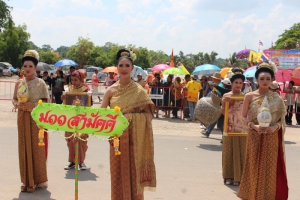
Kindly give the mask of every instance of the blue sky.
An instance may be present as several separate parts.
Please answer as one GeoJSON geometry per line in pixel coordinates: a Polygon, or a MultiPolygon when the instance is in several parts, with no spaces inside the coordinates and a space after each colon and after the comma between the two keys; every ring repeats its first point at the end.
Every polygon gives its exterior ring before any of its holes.
{"type": "Polygon", "coordinates": [[[26,24],[32,40],[37,45],[49,44],[55,49],[61,45],[68,46],[76,44],[78,37],[87,37],[97,45],[104,45],[107,41],[123,45],[132,44],[154,50],[161,50],[170,55],[172,48],[177,55],[181,49],[185,54],[192,53],[216,51],[222,59],[246,47],[258,51],[258,41],[261,40],[264,44],[263,48],[269,48],[272,41],[276,41],[279,35],[294,24],[300,22],[300,0],[255,0],[249,1],[237,0],[113,0],[11,0],[7,4],[13,7],[12,15],[16,24],[26,24]]]}

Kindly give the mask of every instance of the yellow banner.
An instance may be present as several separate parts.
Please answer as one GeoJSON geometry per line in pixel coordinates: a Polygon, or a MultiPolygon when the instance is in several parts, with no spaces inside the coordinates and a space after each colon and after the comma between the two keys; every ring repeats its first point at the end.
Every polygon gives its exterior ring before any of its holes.
{"type": "Polygon", "coordinates": [[[187,74],[190,74],[183,64],[182,63],[180,68],[187,74]]]}
{"type": "Polygon", "coordinates": [[[262,55],[262,53],[253,51],[250,51],[249,58],[247,59],[251,62],[259,62],[262,55]]]}

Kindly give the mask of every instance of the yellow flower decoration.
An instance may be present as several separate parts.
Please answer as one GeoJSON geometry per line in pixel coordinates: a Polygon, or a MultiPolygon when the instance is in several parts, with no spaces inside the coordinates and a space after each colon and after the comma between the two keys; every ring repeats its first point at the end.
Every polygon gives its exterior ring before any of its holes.
{"type": "Polygon", "coordinates": [[[116,112],[120,112],[121,109],[119,108],[121,107],[115,106],[114,109],[116,112]]]}
{"type": "Polygon", "coordinates": [[[41,100],[39,100],[38,103],[40,105],[44,102],[41,100]]]}

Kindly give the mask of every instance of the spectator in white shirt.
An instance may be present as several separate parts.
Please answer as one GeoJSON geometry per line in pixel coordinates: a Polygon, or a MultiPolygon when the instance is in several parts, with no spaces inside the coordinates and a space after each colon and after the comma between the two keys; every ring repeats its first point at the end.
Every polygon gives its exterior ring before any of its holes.
{"type": "Polygon", "coordinates": [[[287,109],[287,114],[285,118],[287,126],[288,125],[292,125],[293,108],[293,106],[295,103],[295,97],[294,93],[295,93],[294,85],[294,81],[290,81],[288,86],[286,89],[284,85],[284,93],[286,93],[285,98],[288,108],[287,109]]]}

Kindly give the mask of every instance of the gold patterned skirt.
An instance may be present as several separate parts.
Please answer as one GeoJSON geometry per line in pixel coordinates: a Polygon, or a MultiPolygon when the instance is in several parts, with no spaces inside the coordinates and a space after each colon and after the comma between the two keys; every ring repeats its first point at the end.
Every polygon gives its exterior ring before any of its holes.
{"type": "Polygon", "coordinates": [[[36,185],[46,183],[47,179],[46,160],[45,147],[38,146],[38,141],[39,143],[38,137],[39,129],[35,122],[32,118],[30,112],[26,111],[18,110],[18,130],[19,162],[21,181],[24,185],[32,187],[36,185]]]}
{"type": "Polygon", "coordinates": [[[288,191],[285,167],[284,156],[282,145],[282,134],[281,129],[273,133],[261,134],[254,130],[250,129],[248,133],[247,145],[245,162],[242,176],[241,183],[238,193],[238,197],[249,200],[287,200],[288,191]]]}
{"type": "Polygon", "coordinates": [[[236,182],[240,182],[242,174],[244,163],[245,158],[246,148],[247,137],[243,136],[223,136],[222,158],[222,168],[223,178],[226,179],[233,179],[235,183],[236,182]]]}

